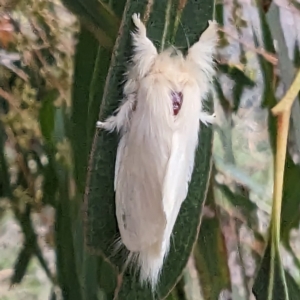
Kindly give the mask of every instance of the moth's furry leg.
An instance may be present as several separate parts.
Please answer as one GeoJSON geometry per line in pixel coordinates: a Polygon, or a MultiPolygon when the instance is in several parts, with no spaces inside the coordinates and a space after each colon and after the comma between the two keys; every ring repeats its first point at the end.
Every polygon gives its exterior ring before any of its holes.
{"type": "Polygon", "coordinates": [[[115,130],[119,131],[123,128],[127,128],[129,125],[131,114],[133,110],[135,103],[135,94],[130,94],[132,95],[128,95],[128,99],[122,103],[122,105],[116,110],[117,114],[109,117],[103,122],[99,121],[96,123],[96,127],[99,128],[104,129],[111,132],[115,130]]]}
{"type": "Polygon", "coordinates": [[[216,118],[216,114],[215,113],[211,114],[211,115],[206,112],[201,112],[200,115],[200,121],[206,125],[211,124],[213,124],[214,123],[216,118]]]}
{"type": "Polygon", "coordinates": [[[132,33],[133,42],[134,50],[134,54],[132,59],[135,65],[135,69],[138,73],[138,77],[142,78],[148,73],[154,61],[157,56],[157,50],[151,41],[147,37],[146,32],[146,28],[140,19],[140,14],[133,14],[132,19],[136,27],[136,31],[132,33]]]}

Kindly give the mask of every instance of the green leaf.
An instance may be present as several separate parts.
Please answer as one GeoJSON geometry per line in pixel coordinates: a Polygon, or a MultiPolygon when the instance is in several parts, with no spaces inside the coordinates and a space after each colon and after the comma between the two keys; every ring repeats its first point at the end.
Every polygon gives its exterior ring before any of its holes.
{"type": "Polygon", "coordinates": [[[299,182],[300,180],[300,167],[293,162],[289,155],[287,155],[285,167],[284,181],[283,190],[283,196],[281,216],[281,237],[285,244],[289,244],[290,232],[292,228],[298,228],[300,219],[299,212],[300,198],[299,200],[300,190],[299,182]]]}
{"type": "Polygon", "coordinates": [[[54,208],[56,204],[55,200],[56,198],[55,196],[58,189],[58,180],[55,168],[55,163],[56,165],[55,158],[55,154],[54,149],[51,148],[53,147],[45,147],[46,153],[47,153],[48,163],[45,167],[44,170],[43,174],[44,174],[43,186],[42,191],[43,189],[43,195],[42,202],[45,204],[51,204],[54,208]]]}
{"type": "MultiPolygon", "coordinates": [[[[231,117],[232,108],[231,105],[229,101],[225,96],[222,89],[220,82],[216,79],[214,84],[216,92],[216,93],[218,96],[218,100],[220,104],[227,120],[228,119],[231,117]]],[[[231,161],[235,159],[233,158],[232,158],[231,161]]]]}
{"type": "Polygon", "coordinates": [[[199,236],[194,253],[196,261],[196,264],[199,274],[202,291],[205,300],[212,300],[219,299],[220,293],[224,290],[231,291],[231,286],[230,275],[227,261],[228,261],[227,251],[224,237],[221,228],[218,211],[215,203],[213,190],[212,179],[208,192],[205,210],[209,213],[203,214],[201,224],[199,236]]]}
{"type": "Polygon", "coordinates": [[[107,299],[113,299],[114,295],[114,292],[117,285],[117,275],[118,275],[115,268],[107,261],[101,256],[99,256],[98,261],[98,280],[100,288],[105,292],[107,299]]]}
{"type": "MultiPolygon", "coordinates": [[[[111,57],[111,50],[108,50],[98,44],[98,40],[94,36],[87,28],[81,26],[79,37],[79,41],[76,48],[75,63],[75,70],[73,80],[71,126],[70,136],[74,154],[74,175],[78,192],[75,201],[77,206],[74,210],[73,233],[74,246],[76,250],[76,263],[78,274],[80,274],[81,285],[83,297],[87,300],[98,299],[99,295],[98,280],[98,258],[87,252],[84,246],[83,226],[82,222],[81,205],[85,186],[88,155],[91,147],[93,136],[95,132],[95,125],[98,118],[98,114],[111,57]]],[[[125,1],[120,1],[114,0],[109,2],[109,9],[115,13],[119,18],[122,15],[125,1]]],[[[113,274],[113,270],[106,269],[106,273],[103,280],[109,281],[107,274],[113,274]]],[[[88,1],[89,9],[93,8],[88,1]]],[[[101,296],[106,296],[103,292],[101,296]]],[[[100,286],[103,286],[101,281],[100,286]]]]}
{"type": "Polygon", "coordinates": [[[11,279],[11,285],[16,284],[21,282],[26,272],[29,263],[37,247],[38,247],[37,242],[37,237],[33,229],[30,217],[31,211],[31,206],[28,204],[26,204],[24,212],[21,214],[16,208],[15,213],[16,217],[17,217],[24,235],[24,244],[22,249],[18,257],[14,267],[14,273],[11,279]]]}
{"type": "Polygon", "coordinates": [[[247,187],[247,189],[251,190],[261,197],[265,197],[265,189],[263,185],[259,183],[254,180],[244,171],[234,165],[235,164],[229,163],[224,163],[221,159],[221,158],[216,155],[214,157],[215,164],[218,171],[227,176],[228,176],[233,179],[233,181],[246,187],[247,187]]]}
{"type": "Polygon", "coordinates": [[[256,204],[251,201],[248,197],[246,197],[237,191],[234,193],[230,190],[228,186],[221,184],[215,183],[216,186],[222,193],[231,203],[235,209],[239,210],[245,217],[246,215],[247,225],[254,230],[256,230],[255,226],[257,222],[255,214],[257,210],[257,208],[256,204]]]}
{"type": "Polygon", "coordinates": [[[22,249],[18,256],[17,260],[14,267],[14,271],[13,275],[11,279],[11,285],[17,284],[21,282],[25,274],[28,267],[30,261],[33,255],[33,248],[31,244],[25,242],[25,244],[22,249]]]}
{"type": "MultiPolygon", "coordinates": [[[[294,59],[293,57],[295,67],[298,68],[300,67],[300,58],[299,43],[298,41],[295,42],[294,51],[294,59]]],[[[298,97],[299,99],[299,96],[298,97]]]]}
{"type": "Polygon", "coordinates": [[[88,300],[97,300],[98,286],[98,278],[97,274],[98,270],[98,258],[95,256],[87,252],[84,246],[84,238],[82,217],[81,210],[79,210],[79,214],[75,221],[73,232],[74,247],[77,261],[77,268],[79,276],[79,279],[81,282],[82,291],[83,295],[83,299],[88,300]]]}
{"type": "MultiPolygon", "coordinates": [[[[226,185],[222,185],[218,183],[215,183],[216,188],[220,190],[225,197],[222,200],[222,202],[228,200],[231,204],[232,209],[234,209],[240,212],[244,218],[244,222],[247,226],[253,230],[253,235],[255,236],[256,240],[260,242],[265,243],[265,239],[261,233],[259,232],[257,216],[257,209],[258,209],[257,205],[250,200],[249,197],[244,196],[238,189],[233,193],[226,185]]],[[[220,205],[222,203],[217,203],[220,205]]],[[[222,207],[226,210],[224,206],[222,207]]],[[[257,257],[257,253],[253,253],[256,254],[257,257]]]]}
{"type": "Polygon", "coordinates": [[[253,287],[253,292],[257,300],[276,299],[288,299],[287,287],[284,281],[283,269],[280,256],[277,250],[272,253],[272,241],[270,241],[264,255],[264,257],[259,268],[259,271],[256,277],[255,283],[253,287]]]}
{"type": "Polygon", "coordinates": [[[299,299],[300,291],[299,287],[291,276],[285,271],[284,271],[278,249],[272,249],[272,241],[270,241],[266,250],[257,275],[253,288],[253,292],[257,300],[295,300],[299,299]]]}
{"type": "Polygon", "coordinates": [[[56,205],[58,188],[59,186],[59,181],[57,172],[57,168],[59,164],[56,160],[55,156],[57,151],[56,147],[56,143],[62,141],[65,137],[64,110],[62,107],[60,107],[53,110],[49,108],[44,110],[46,113],[48,110],[52,111],[50,113],[51,117],[53,113],[53,123],[51,126],[47,125],[41,125],[44,121],[42,119],[43,113],[40,113],[40,126],[44,127],[49,129],[45,129],[43,135],[44,137],[48,136],[50,138],[46,138],[44,149],[48,159],[48,164],[44,167],[43,176],[44,174],[43,187],[43,198],[42,200],[44,204],[49,204],[55,207],[56,205]]]}
{"type": "Polygon", "coordinates": [[[95,133],[95,125],[98,120],[99,109],[103,95],[106,78],[109,67],[111,56],[111,52],[110,52],[103,48],[99,47],[98,50],[93,72],[93,75],[91,79],[89,90],[89,100],[87,125],[87,145],[89,152],[92,145],[93,137],[95,133]]]}
{"type": "MultiPolygon", "coordinates": [[[[90,150],[95,129],[95,125],[98,118],[98,112],[102,98],[103,91],[111,56],[111,52],[99,46],[97,41],[90,31],[81,26],[78,45],[77,43],[75,62],[75,69],[73,83],[71,126],[71,140],[73,148],[74,162],[74,175],[78,192],[78,196],[76,199],[76,203],[81,206],[85,186],[88,155],[90,150]]],[[[76,257],[78,272],[80,275],[83,297],[88,300],[97,299],[98,287],[97,280],[98,258],[86,252],[84,245],[83,227],[81,210],[76,208],[73,233],[74,237],[74,246],[76,250],[76,257]]],[[[113,2],[111,6],[118,11],[122,6],[122,0],[117,3],[113,2]]],[[[108,273],[112,273],[111,269],[108,273]]]]}
{"type": "MultiPolygon", "coordinates": [[[[166,300],[179,300],[179,299],[176,292],[176,288],[174,288],[165,299],[166,300]]],[[[185,298],[181,298],[180,300],[185,300],[185,298]]]]}
{"type": "Polygon", "coordinates": [[[42,100],[42,104],[41,108],[39,112],[39,120],[42,133],[43,136],[47,142],[52,142],[54,126],[55,109],[54,104],[54,100],[56,100],[58,94],[58,90],[51,90],[42,100]]]}
{"type": "MultiPolygon", "coordinates": [[[[111,52],[99,46],[98,42],[90,32],[82,26],[79,35],[79,41],[76,48],[75,61],[75,69],[73,79],[72,104],[71,123],[71,139],[73,150],[74,162],[75,160],[74,169],[75,181],[80,192],[84,194],[88,156],[91,148],[92,140],[96,128],[95,125],[98,118],[98,113],[102,98],[106,77],[108,70],[111,57],[111,52]]],[[[120,7],[122,3],[117,6],[120,7]]]]}
{"type": "Polygon", "coordinates": [[[58,165],[56,170],[59,181],[59,191],[56,208],[55,231],[56,248],[57,264],[58,282],[62,291],[63,299],[66,300],[83,300],[80,287],[80,282],[78,276],[73,242],[72,229],[71,202],[69,198],[69,179],[68,172],[59,166],[58,165]]]}
{"type": "Polygon", "coordinates": [[[76,49],[75,58],[75,68],[73,78],[72,105],[71,120],[71,139],[74,161],[74,174],[77,187],[81,193],[83,193],[85,184],[87,164],[89,149],[88,145],[87,128],[89,108],[89,101],[90,85],[93,77],[95,65],[99,49],[99,44],[92,34],[86,28],[81,28],[79,39],[76,49]]]}
{"type": "Polygon", "coordinates": [[[236,67],[232,66],[230,66],[227,64],[219,64],[219,70],[224,73],[228,75],[235,83],[233,90],[233,110],[235,113],[239,109],[240,101],[242,98],[242,94],[244,90],[244,88],[248,87],[253,87],[255,84],[245,73],[236,67]]]}
{"type": "Polygon", "coordinates": [[[68,123],[66,121],[66,111],[65,107],[60,107],[55,110],[55,122],[53,134],[53,138],[55,143],[62,142],[65,138],[69,128],[67,127],[68,123]]]}
{"type": "MultiPolygon", "coordinates": [[[[213,1],[201,1],[197,2],[188,1],[182,8],[178,7],[179,2],[168,0],[161,1],[157,0],[152,2],[131,0],[127,4],[120,30],[121,34],[117,40],[111,62],[101,106],[100,115],[101,120],[113,113],[122,98],[122,90],[120,86],[131,52],[131,40],[129,30],[133,29],[131,17],[134,12],[142,13],[153,4],[147,24],[149,37],[161,48],[166,48],[172,40],[179,49],[187,48],[188,44],[193,44],[198,38],[207,25],[207,21],[212,18],[213,8],[213,1]]],[[[102,131],[95,134],[89,168],[89,177],[85,200],[87,220],[86,227],[86,238],[88,245],[93,251],[102,255],[121,270],[123,258],[119,256],[111,257],[111,247],[118,234],[115,211],[113,181],[116,152],[118,139],[116,134],[109,134],[102,131]]],[[[196,163],[188,196],[182,207],[173,232],[174,238],[168,258],[165,263],[157,295],[158,299],[165,297],[175,285],[185,266],[197,236],[202,205],[205,197],[211,157],[211,144],[212,132],[210,128],[202,127],[200,135],[200,143],[196,155],[196,163]]],[[[118,299],[152,299],[150,290],[140,287],[137,278],[128,271],[124,274],[122,284],[119,290],[118,299]]]]}
{"type": "Polygon", "coordinates": [[[56,282],[56,278],[54,278],[46,261],[44,257],[41,249],[37,243],[34,249],[34,253],[38,260],[42,268],[45,272],[45,273],[48,277],[51,282],[54,283],[56,282]]]}
{"type": "MultiPolygon", "coordinates": [[[[101,46],[109,50],[113,49],[115,38],[117,37],[120,21],[120,20],[111,8],[101,0],[63,0],[64,5],[68,8],[74,13],[78,16],[82,24],[96,37],[99,42],[101,46]]],[[[118,7],[122,7],[126,1],[120,0],[118,6],[118,7]]]]}

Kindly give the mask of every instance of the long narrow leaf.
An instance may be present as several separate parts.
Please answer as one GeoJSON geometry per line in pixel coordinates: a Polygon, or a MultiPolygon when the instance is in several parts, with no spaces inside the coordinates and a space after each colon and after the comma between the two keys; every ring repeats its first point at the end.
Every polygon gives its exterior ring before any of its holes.
{"type": "Polygon", "coordinates": [[[203,215],[197,245],[194,252],[195,253],[196,265],[199,273],[201,286],[205,300],[212,300],[219,299],[221,293],[225,291],[231,292],[230,275],[228,265],[228,256],[224,237],[222,231],[218,213],[214,198],[213,185],[212,186],[213,180],[212,180],[209,188],[205,210],[207,213],[203,215]]]}

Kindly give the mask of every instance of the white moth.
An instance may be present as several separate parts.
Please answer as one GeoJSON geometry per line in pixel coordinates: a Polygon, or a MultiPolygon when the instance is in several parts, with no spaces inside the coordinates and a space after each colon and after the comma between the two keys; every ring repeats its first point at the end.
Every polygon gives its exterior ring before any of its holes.
{"type": "Polygon", "coordinates": [[[97,122],[97,127],[110,131],[116,130],[120,131],[121,135],[116,158],[114,186],[116,194],[116,214],[122,242],[130,252],[129,259],[133,259],[140,271],[140,282],[149,282],[154,290],[157,283],[165,259],[169,250],[171,234],[181,206],[186,197],[194,166],[195,151],[198,144],[198,134],[201,120],[204,124],[213,122],[215,115],[209,115],[203,111],[202,103],[210,89],[214,72],[213,59],[212,55],[216,47],[217,39],[217,25],[215,21],[210,21],[208,29],[203,33],[198,42],[189,49],[186,58],[178,50],[170,49],[158,54],[155,47],[146,35],[146,29],[138,14],[134,14],[132,18],[137,30],[132,33],[134,50],[133,65],[127,74],[127,81],[124,88],[124,100],[117,110],[117,114],[108,118],[103,122],[97,122]]]}

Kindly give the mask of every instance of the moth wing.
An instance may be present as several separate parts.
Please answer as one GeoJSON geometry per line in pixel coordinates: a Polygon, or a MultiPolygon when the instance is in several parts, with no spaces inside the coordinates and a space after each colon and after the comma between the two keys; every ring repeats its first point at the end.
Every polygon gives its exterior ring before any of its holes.
{"type": "Polygon", "coordinates": [[[116,192],[117,186],[117,185],[119,173],[120,166],[123,159],[123,156],[126,145],[126,143],[128,139],[127,132],[124,132],[119,142],[117,152],[115,166],[115,170],[114,185],[114,189],[116,192]]]}
{"type": "Polygon", "coordinates": [[[132,116],[130,128],[125,134],[120,142],[118,153],[116,169],[116,179],[115,183],[116,191],[116,213],[122,241],[128,250],[136,252],[144,249],[163,239],[164,230],[166,226],[166,217],[163,206],[163,183],[168,161],[170,156],[172,137],[171,118],[173,117],[171,112],[172,108],[169,99],[169,91],[161,81],[156,84],[162,84],[161,88],[156,85],[154,89],[149,89],[153,84],[146,81],[140,87],[138,94],[138,103],[135,111],[132,116]]]}
{"type": "Polygon", "coordinates": [[[172,149],[164,182],[164,198],[163,202],[168,222],[168,226],[166,230],[166,239],[170,237],[180,209],[183,202],[187,197],[189,185],[192,175],[194,167],[195,153],[198,143],[199,121],[199,116],[201,109],[201,98],[197,84],[188,86],[183,90],[183,103],[176,122],[176,129],[172,138],[172,149]]]}

